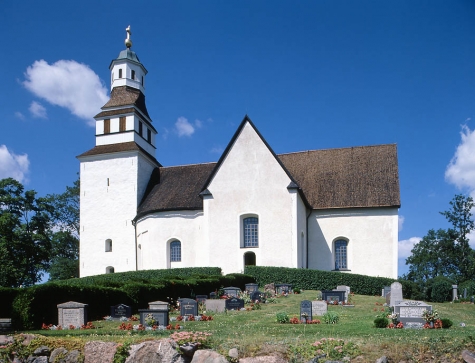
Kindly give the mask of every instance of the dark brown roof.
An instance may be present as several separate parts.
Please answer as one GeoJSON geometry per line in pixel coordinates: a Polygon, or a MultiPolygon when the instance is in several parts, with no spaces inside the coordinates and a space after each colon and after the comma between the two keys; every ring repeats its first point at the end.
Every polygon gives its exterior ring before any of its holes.
{"type": "Polygon", "coordinates": [[[103,111],[98,114],[95,116],[96,118],[113,116],[121,114],[125,114],[132,113],[134,112],[134,108],[121,108],[123,109],[118,109],[107,111],[103,111]]]}
{"type": "MultiPolygon", "coordinates": [[[[146,116],[150,119],[146,106],[145,101],[145,97],[143,93],[138,89],[132,87],[126,86],[120,86],[112,89],[110,99],[102,108],[102,110],[106,110],[107,108],[125,106],[134,106],[138,109],[146,116]]],[[[99,117],[99,114],[94,117],[99,117]]]]}
{"type": "Polygon", "coordinates": [[[91,156],[95,155],[108,154],[119,152],[132,151],[141,151],[146,155],[154,162],[158,165],[161,166],[159,162],[150,154],[144,149],[135,142],[131,141],[133,142],[128,142],[116,144],[104,145],[96,146],[89,150],[77,156],[78,158],[86,156],[91,156]]]}
{"type": "MultiPolygon", "coordinates": [[[[323,209],[357,207],[400,207],[400,201],[396,144],[391,145],[383,145],[310,151],[277,155],[283,166],[296,182],[312,209],[323,209]]],[[[202,200],[199,195],[207,181],[212,174],[217,163],[171,167],[162,167],[158,169],[159,176],[156,176],[155,184],[138,209],[138,217],[155,211],[168,210],[203,209],[202,200]]]]}
{"type": "Polygon", "coordinates": [[[159,168],[159,176],[155,176],[157,184],[150,189],[152,190],[145,197],[138,209],[138,216],[156,211],[171,210],[203,210],[202,200],[199,195],[206,180],[214,168],[217,163],[208,163],[206,164],[197,164],[184,166],[168,167],[163,167],[159,168]]]}
{"type": "Polygon", "coordinates": [[[278,155],[278,157],[302,190],[307,200],[313,209],[343,208],[352,207],[400,207],[399,179],[398,174],[397,151],[396,145],[382,145],[310,151],[278,155]]]}

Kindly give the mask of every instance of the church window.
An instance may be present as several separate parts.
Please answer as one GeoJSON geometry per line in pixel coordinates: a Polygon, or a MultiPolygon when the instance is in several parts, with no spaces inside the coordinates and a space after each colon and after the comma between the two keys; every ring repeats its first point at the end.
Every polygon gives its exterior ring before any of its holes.
{"type": "Polygon", "coordinates": [[[138,132],[140,136],[142,136],[143,130],[143,124],[140,120],[139,122],[139,127],[138,132]]]}
{"type": "Polygon", "coordinates": [[[114,269],[115,268],[111,266],[107,266],[109,267],[106,267],[106,274],[110,274],[115,272],[114,269]]]}
{"type": "Polygon", "coordinates": [[[111,239],[107,239],[105,242],[105,252],[112,252],[112,241],[111,239]]]}
{"type": "Polygon", "coordinates": [[[120,117],[119,120],[119,131],[126,131],[126,117],[120,117]]]}
{"type": "Polygon", "coordinates": [[[134,81],[135,79],[135,70],[132,70],[131,73],[131,77],[134,81]]]}
{"type": "Polygon", "coordinates": [[[177,240],[170,242],[170,261],[173,262],[177,262],[181,261],[181,242],[177,240]]]}
{"type": "Polygon", "coordinates": [[[109,134],[110,132],[110,119],[105,119],[104,122],[104,134],[109,134]]]}
{"type": "Polygon", "coordinates": [[[144,84],[144,76],[141,77],[141,83],[143,87],[144,84]]]}
{"type": "Polygon", "coordinates": [[[122,78],[122,69],[119,69],[119,73],[118,78],[122,78]]]}
{"type": "Polygon", "coordinates": [[[348,268],[347,259],[347,251],[348,241],[341,239],[334,241],[335,251],[335,270],[347,269],[348,268]]]}
{"type": "Polygon", "coordinates": [[[248,217],[243,219],[243,229],[244,243],[244,247],[258,247],[258,218],[256,217],[248,217]]]}
{"type": "Polygon", "coordinates": [[[150,144],[151,142],[151,130],[149,129],[147,129],[147,140],[150,144]]]}

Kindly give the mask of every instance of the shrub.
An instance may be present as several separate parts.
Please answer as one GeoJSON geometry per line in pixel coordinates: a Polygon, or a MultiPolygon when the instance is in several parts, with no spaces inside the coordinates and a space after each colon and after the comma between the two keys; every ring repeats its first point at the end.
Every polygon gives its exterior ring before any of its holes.
{"type": "Polygon", "coordinates": [[[374,324],[376,328],[387,328],[388,324],[389,324],[389,320],[387,318],[383,317],[379,317],[374,320],[374,324]]]}
{"type": "Polygon", "coordinates": [[[434,278],[432,282],[432,288],[431,290],[430,301],[435,302],[443,302],[451,300],[452,283],[450,279],[440,276],[440,277],[434,278]]]}
{"type": "Polygon", "coordinates": [[[453,324],[453,323],[450,319],[444,318],[445,319],[440,319],[442,323],[442,328],[446,329],[450,328],[453,324]]]}
{"type": "Polygon", "coordinates": [[[276,318],[277,322],[282,323],[280,324],[289,323],[290,319],[287,313],[285,312],[279,312],[276,314],[276,318]]]}
{"type": "Polygon", "coordinates": [[[335,312],[331,311],[329,311],[323,315],[323,321],[327,324],[334,324],[338,323],[339,319],[339,315],[335,312]]]}

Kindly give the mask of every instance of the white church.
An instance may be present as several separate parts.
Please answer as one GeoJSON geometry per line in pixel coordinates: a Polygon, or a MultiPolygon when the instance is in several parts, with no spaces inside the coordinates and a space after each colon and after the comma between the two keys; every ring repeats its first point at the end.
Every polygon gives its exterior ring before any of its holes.
{"type": "Polygon", "coordinates": [[[277,155],[253,122],[245,116],[218,162],[178,166],[162,166],[156,159],[156,130],[147,111],[145,100],[145,79],[147,71],[131,47],[130,28],[127,28],[126,48],[111,63],[111,98],[96,116],[96,146],[78,156],[80,163],[80,276],[139,270],[210,266],[222,268],[223,273],[243,272],[246,265],[271,266],[312,269],[397,278],[398,242],[398,210],[400,202],[397,150],[395,144],[332,149],[303,151],[277,155]]]}

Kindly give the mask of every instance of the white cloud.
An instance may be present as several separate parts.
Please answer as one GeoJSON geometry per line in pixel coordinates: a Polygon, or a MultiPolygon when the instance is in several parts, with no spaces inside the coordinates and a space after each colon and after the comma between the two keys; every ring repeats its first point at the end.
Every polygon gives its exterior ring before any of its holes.
{"type": "Polygon", "coordinates": [[[50,65],[44,60],[34,61],[34,64],[27,68],[23,85],[34,94],[52,104],[67,108],[71,113],[80,118],[88,121],[88,124],[93,125],[95,124],[93,117],[108,100],[107,89],[98,76],[87,65],[79,63],[73,60],[60,60],[50,65]]]}
{"type": "Polygon", "coordinates": [[[25,116],[20,112],[19,113],[18,111],[14,113],[15,117],[21,120],[25,120],[25,116]]]}
{"type": "Polygon", "coordinates": [[[210,153],[222,154],[224,150],[225,149],[219,146],[217,147],[213,147],[210,151],[210,153]]]}
{"type": "Polygon", "coordinates": [[[198,119],[196,119],[194,123],[197,128],[201,128],[203,124],[202,121],[201,121],[198,119]]]}
{"type": "Polygon", "coordinates": [[[26,174],[28,173],[29,165],[28,154],[17,155],[9,151],[6,145],[0,145],[0,179],[11,177],[23,183],[26,179],[26,174]]]}
{"type": "Polygon", "coordinates": [[[47,113],[45,108],[39,103],[35,101],[33,101],[30,106],[29,109],[29,110],[33,117],[40,118],[47,118],[47,113]]]}
{"type": "Polygon", "coordinates": [[[405,259],[411,255],[411,251],[415,244],[416,244],[421,241],[422,238],[418,237],[412,237],[406,240],[402,240],[398,242],[398,258],[401,259],[405,259]]]}
{"type": "Polygon", "coordinates": [[[475,250],[475,231],[470,231],[472,232],[467,235],[467,236],[469,239],[469,244],[473,250],[474,248],[475,250]]]}
{"type": "Polygon", "coordinates": [[[400,215],[398,217],[398,230],[399,232],[403,230],[403,224],[405,219],[404,216],[400,215]]]}
{"type": "Polygon", "coordinates": [[[175,127],[179,137],[186,136],[191,136],[195,131],[195,129],[191,123],[184,117],[179,117],[175,123],[175,127]]]}
{"type": "Polygon", "coordinates": [[[470,193],[475,197],[475,130],[470,130],[467,125],[463,125],[461,133],[461,141],[457,148],[453,157],[446,169],[445,176],[446,180],[461,189],[464,188],[468,188],[470,193]]]}

